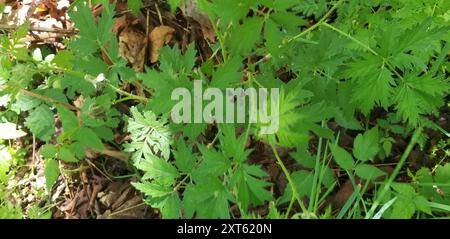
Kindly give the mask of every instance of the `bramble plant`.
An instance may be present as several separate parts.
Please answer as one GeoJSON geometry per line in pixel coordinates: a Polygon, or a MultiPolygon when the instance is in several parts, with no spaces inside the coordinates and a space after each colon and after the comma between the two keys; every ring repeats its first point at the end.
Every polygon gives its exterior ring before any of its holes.
{"type": "MultiPolygon", "coordinates": [[[[448,55],[450,48],[450,1],[400,0],[246,0],[197,0],[196,5],[211,21],[218,43],[209,45],[214,52],[210,59],[199,59],[195,43],[181,49],[178,45],[162,47],[159,52],[159,63],[145,68],[145,72],[135,72],[119,54],[119,42],[111,29],[115,19],[115,3],[99,0],[91,2],[104,4],[102,14],[95,19],[86,1],[78,1],[68,14],[78,30],[77,36],[70,39],[67,49],[59,51],[54,55],[44,55],[38,48],[30,52],[22,41],[30,27],[27,23],[8,35],[0,35],[0,106],[5,108],[0,122],[17,122],[43,143],[40,153],[45,160],[46,187],[51,190],[60,173],[59,161],[75,164],[82,162],[88,152],[102,153],[107,150],[106,145],[115,145],[115,133],[129,133],[128,141],[118,147],[130,155],[129,168],[139,176],[132,185],[145,195],[145,203],[160,211],[163,218],[396,218],[431,217],[450,213],[450,165],[448,160],[448,143],[440,143],[437,149],[447,152],[432,169],[425,167],[408,172],[409,181],[397,180],[402,171],[408,169],[407,161],[416,146],[423,148],[427,141],[426,130],[439,131],[447,141],[450,135],[431,119],[439,116],[441,107],[447,107],[450,85],[448,79],[448,55]],[[179,87],[194,95],[194,81],[200,82],[204,90],[215,89],[227,96],[226,89],[280,89],[276,104],[269,104],[272,112],[277,111],[278,130],[269,134],[263,132],[267,124],[259,122],[174,122],[172,112],[177,103],[171,95],[179,87]],[[282,173],[285,187],[276,187],[275,179],[260,162],[256,147],[264,147],[282,173]],[[340,208],[332,208],[328,201],[329,196],[340,188],[343,178],[348,178],[353,188],[351,195],[340,208]],[[356,138],[349,144],[343,145],[343,132],[353,132],[356,138]],[[377,166],[381,162],[395,162],[395,166],[388,172],[377,166]],[[130,103],[126,112],[115,107],[122,102],[130,103]],[[129,93],[129,86],[142,89],[143,94],[129,93]],[[404,143],[399,154],[396,144],[400,138],[404,143]],[[266,206],[268,211],[260,215],[257,209],[266,206]]],[[[141,1],[128,0],[128,7],[137,15],[144,6],[141,1]]],[[[184,0],[167,1],[172,12],[176,12],[184,0]]],[[[205,107],[214,99],[199,101],[189,98],[189,107],[199,104],[205,107]]],[[[245,109],[249,109],[249,103],[244,98],[245,109]]],[[[247,110],[245,118],[251,117],[247,110]]]]}

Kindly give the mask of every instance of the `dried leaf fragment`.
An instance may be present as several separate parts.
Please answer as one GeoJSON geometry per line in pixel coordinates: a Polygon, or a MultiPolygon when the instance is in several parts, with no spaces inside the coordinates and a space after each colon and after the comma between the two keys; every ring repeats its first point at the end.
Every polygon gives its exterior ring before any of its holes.
{"type": "Polygon", "coordinates": [[[135,71],[142,72],[144,68],[145,58],[146,49],[147,49],[148,40],[145,33],[138,31],[131,27],[128,27],[122,31],[119,36],[119,54],[129,62],[135,71]]]}
{"type": "Polygon", "coordinates": [[[150,59],[151,63],[154,63],[158,61],[159,55],[159,49],[161,48],[172,40],[173,34],[175,30],[173,28],[166,26],[159,26],[154,28],[151,32],[149,36],[151,46],[150,53],[150,59]]]}

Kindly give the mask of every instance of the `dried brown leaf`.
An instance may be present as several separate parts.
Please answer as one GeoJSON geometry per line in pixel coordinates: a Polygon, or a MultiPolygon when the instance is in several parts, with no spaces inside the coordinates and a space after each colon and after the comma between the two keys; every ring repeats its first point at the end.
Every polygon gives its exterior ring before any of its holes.
{"type": "Polygon", "coordinates": [[[161,48],[172,40],[173,34],[175,30],[173,28],[166,26],[159,26],[154,28],[151,32],[149,37],[151,45],[150,54],[150,59],[151,63],[154,63],[158,61],[159,55],[159,49],[161,48]]]}

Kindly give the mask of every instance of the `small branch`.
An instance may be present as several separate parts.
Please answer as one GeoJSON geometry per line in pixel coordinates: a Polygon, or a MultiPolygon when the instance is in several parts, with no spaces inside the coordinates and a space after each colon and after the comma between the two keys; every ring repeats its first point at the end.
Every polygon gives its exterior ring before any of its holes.
{"type": "MultiPolygon", "coordinates": [[[[74,29],[72,30],[71,30],[56,28],[37,27],[31,26],[28,31],[46,32],[63,34],[68,35],[74,35],[78,33],[78,31],[74,29]]],[[[14,25],[0,24],[0,30],[11,31],[16,30],[21,26],[14,25]]]]}

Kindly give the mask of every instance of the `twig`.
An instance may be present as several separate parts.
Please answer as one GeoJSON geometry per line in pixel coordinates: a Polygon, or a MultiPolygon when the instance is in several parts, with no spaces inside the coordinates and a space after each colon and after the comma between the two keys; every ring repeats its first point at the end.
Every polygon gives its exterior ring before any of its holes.
{"type": "MultiPolygon", "coordinates": [[[[72,30],[56,28],[37,27],[31,26],[28,31],[47,32],[54,33],[58,33],[68,35],[74,35],[78,33],[78,30],[74,29],[72,30]]],[[[16,30],[21,27],[20,26],[14,25],[0,24],[0,30],[10,31],[15,30],[16,30]]]]}

